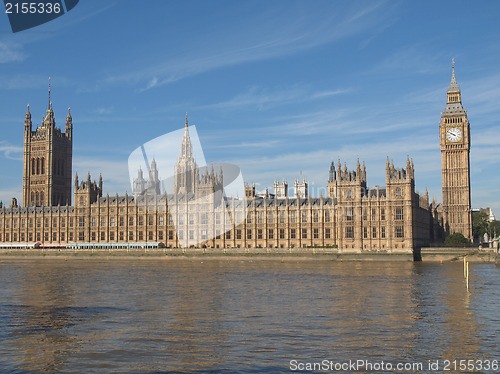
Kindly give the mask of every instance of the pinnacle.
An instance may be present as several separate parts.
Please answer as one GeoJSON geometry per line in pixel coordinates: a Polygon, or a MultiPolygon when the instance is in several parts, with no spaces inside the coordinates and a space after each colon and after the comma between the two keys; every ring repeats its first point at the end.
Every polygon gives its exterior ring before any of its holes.
{"type": "Polygon", "coordinates": [[[460,90],[460,89],[457,83],[455,75],[455,63],[453,58],[452,60],[452,75],[450,85],[448,89],[448,92],[459,92],[460,90]]]}

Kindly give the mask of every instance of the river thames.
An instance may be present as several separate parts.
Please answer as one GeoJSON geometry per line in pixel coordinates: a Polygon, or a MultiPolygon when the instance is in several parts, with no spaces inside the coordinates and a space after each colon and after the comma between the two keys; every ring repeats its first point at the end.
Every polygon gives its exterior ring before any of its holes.
{"type": "MultiPolygon", "coordinates": [[[[448,359],[453,373],[453,360],[473,360],[476,365],[500,359],[500,267],[490,264],[471,264],[470,291],[466,290],[462,263],[358,262],[251,260],[159,260],[129,259],[51,260],[0,260],[0,372],[63,372],[67,373],[98,372],[131,372],[232,373],[287,372],[325,361],[339,365],[354,360],[364,360],[369,363],[422,364],[422,372],[443,372],[448,359]],[[431,370],[429,363],[439,362],[439,371],[431,370]]],[[[479,370],[475,372],[500,372],[492,368],[479,370]]],[[[375,366],[374,372],[385,371],[375,366]]]]}

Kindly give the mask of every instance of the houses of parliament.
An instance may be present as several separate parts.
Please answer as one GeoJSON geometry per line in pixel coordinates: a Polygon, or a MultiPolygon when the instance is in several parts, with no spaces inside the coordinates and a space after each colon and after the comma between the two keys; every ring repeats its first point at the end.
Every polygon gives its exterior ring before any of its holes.
{"type": "Polygon", "coordinates": [[[427,192],[422,196],[415,191],[414,162],[408,158],[401,168],[388,159],[385,167],[386,187],[368,188],[365,165],[358,160],[352,170],[345,164],[332,162],[325,174],[328,196],[312,197],[308,194],[307,180],[295,180],[293,197],[288,195],[288,182],[275,180],[273,193],[256,194],[255,185],[246,185],[244,198],[225,197],[223,170],[200,170],[193,155],[187,119],[179,156],[175,167],[173,193],[161,192],[157,166],[153,159],[146,178],[140,169],[131,195],[103,195],[103,180],[92,181],[89,174],[81,181],[77,173],[72,177],[73,120],[69,108],[64,131],[56,127],[55,118],[50,101],[42,124],[33,130],[29,105],[25,116],[22,206],[13,198],[9,206],[0,206],[0,243],[35,243],[58,246],[73,243],[117,243],[125,245],[141,242],[150,242],[173,248],[205,247],[220,248],[267,248],[330,247],[342,252],[356,252],[373,251],[410,253],[416,248],[441,242],[447,234],[460,233],[472,241],[472,226],[470,184],[470,126],[462,102],[453,64],[451,82],[447,91],[447,101],[439,123],[442,173],[442,203],[430,201],[427,192]]]}

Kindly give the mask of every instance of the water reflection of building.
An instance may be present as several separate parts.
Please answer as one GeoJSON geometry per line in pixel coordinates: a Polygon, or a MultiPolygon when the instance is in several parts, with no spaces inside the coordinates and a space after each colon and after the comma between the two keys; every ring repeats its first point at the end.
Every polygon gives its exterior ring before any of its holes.
{"type": "MultiPolygon", "coordinates": [[[[441,342],[443,348],[441,357],[445,359],[453,360],[459,357],[476,358],[480,358],[481,344],[481,340],[476,332],[481,329],[480,322],[475,314],[472,298],[477,296],[472,295],[466,287],[461,263],[452,263],[445,267],[443,281],[441,285],[443,291],[441,295],[444,300],[445,313],[443,313],[443,319],[441,342]]],[[[476,292],[481,292],[477,287],[476,292]]]]}
{"type": "Polygon", "coordinates": [[[20,283],[17,292],[16,310],[10,314],[10,325],[15,327],[10,342],[15,349],[18,368],[25,372],[59,372],[64,364],[65,356],[77,339],[67,329],[74,325],[75,319],[71,314],[70,307],[73,302],[72,293],[68,279],[72,276],[64,270],[59,272],[53,268],[49,271],[40,271],[40,267],[35,264],[27,264],[21,268],[25,271],[17,278],[20,283]]]}

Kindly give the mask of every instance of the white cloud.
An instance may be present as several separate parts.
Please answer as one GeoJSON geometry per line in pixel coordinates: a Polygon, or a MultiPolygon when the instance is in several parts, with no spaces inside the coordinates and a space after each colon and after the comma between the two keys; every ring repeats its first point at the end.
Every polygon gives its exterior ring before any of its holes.
{"type": "Polygon", "coordinates": [[[229,34],[224,30],[222,35],[216,33],[204,35],[203,42],[196,40],[185,47],[188,53],[180,53],[180,57],[175,57],[170,50],[156,50],[154,61],[150,66],[138,71],[134,69],[129,71],[127,66],[124,72],[110,75],[99,82],[94,89],[98,89],[108,85],[125,84],[139,86],[142,91],[168,84],[190,76],[220,68],[299,53],[305,50],[346,38],[378,26],[391,17],[392,11],[388,6],[382,7],[383,1],[369,6],[363,6],[361,12],[357,6],[335,4],[327,9],[311,8],[306,12],[293,6],[285,13],[281,7],[270,7],[266,13],[248,24],[241,25],[229,34]],[[162,61],[159,65],[156,61],[162,61]]]}
{"type": "Polygon", "coordinates": [[[81,181],[87,179],[87,174],[90,173],[92,181],[99,179],[99,175],[102,174],[103,180],[103,186],[104,192],[113,195],[117,192],[121,194],[127,191],[131,194],[131,187],[130,185],[127,158],[122,161],[118,160],[107,160],[102,158],[80,157],[73,161],[73,175],[78,172],[79,180],[81,181]]]}
{"type": "Polygon", "coordinates": [[[213,104],[203,105],[196,108],[199,109],[252,109],[255,107],[260,111],[269,109],[272,107],[280,105],[286,105],[305,102],[332,96],[344,94],[352,91],[347,89],[340,89],[316,92],[311,92],[310,88],[299,85],[295,85],[290,87],[272,89],[255,86],[250,88],[245,92],[239,94],[228,100],[213,104]]]}
{"type": "Polygon", "coordinates": [[[115,111],[114,106],[110,106],[106,107],[100,107],[94,110],[95,115],[96,114],[103,115],[109,115],[114,113],[115,111]]]}
{"type": "Polygon", "coordinates": [[[22,160],[23,147],[19,146],[16,146],[12,145],[5,141],[0,141],[0,152],[2,152],[4,157],[9,159],[16,160],[22,160]]]}
{"type": "Polygon", "coordinates": [[[17,200],[18,204],[22,204],[21,193],[22,195],[22,185],[18,184],[20,185],[14,185],[8,188],[1,188],[0,191],[0,201],[2,201],[5,206],[9,206],[11,198],[15,197],[17,200]]]}
{"type": "Polygon", "coordinates": [[[20,44],[10,41],[0,41],[0,63],[20,62],[25,60],[28,56],[28,55],[20,44]]]}

